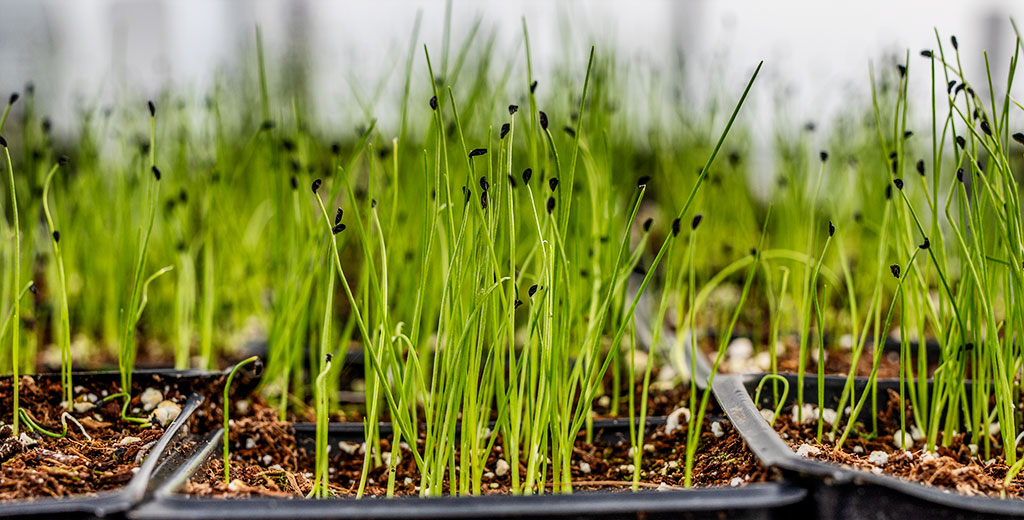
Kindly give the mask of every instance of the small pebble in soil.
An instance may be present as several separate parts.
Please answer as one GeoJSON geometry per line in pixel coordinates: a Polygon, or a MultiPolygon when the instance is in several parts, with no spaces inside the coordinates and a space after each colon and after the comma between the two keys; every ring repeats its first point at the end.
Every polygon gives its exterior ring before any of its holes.
{"type": "Polygon", "coordinates": [[[864,450],[865,449],[861,446],[858,445],[853,447],[853,452],[857,454],[863,454],[864,450]]]}
{"type": "Polygon", "coordinates": [[[791,412],[794,422],[797,422],[799,417],[800,422],[806,423],[816,421],[818,416],[816,408],[812,405],[808,404],[804,404],[802,407],[796,404],[791,407],[791,412]]]}
{"type": "Polygon", "coordinates": [[[744,482],[742,478],[740,477],[735,477],[731,480],[729,485],[732,487],[736,487],[740,486],[744,482]]]}
{"type": "Polygon", "coordinates": [[[727,347],[726,353],[729,359],[738,360],[745,360],[751,358],[754,352],[754,346],[752,341],[748,338],[740,337],[731,341],[727,347]]]}
{"type": "Polygon", "coordinates": [[[74,410],[78,413],[84,413],[92,410],[95,408],[95,404],[87,401],[77,401],[73,404],[74,410]]]}
{"type": "Polygon", "coordinates": [[[821,412],[822,420],[826,423],[831,425],[835,423],[837,416],[837,412],[830,408],[824,408],[821,412]]]}
{"type": "Polygon", "coordinates": [[[508,462],[503,459],[498,459],[495,469],[494,474],[500,477],[507,474],[511,468],[508,462]]]}
{"type": "Polygon", "coordinates": [[[899,431],[893,435],[893,443],[896,448],[903,450],[912,446],[914,442],[911,435],[905,432],[899,431]]]}
{"type": "Polygon", "coordinates": [[[165,426],[177,418],[181,411],[181,407],[172,401],[164,400],[155,409],[152,414],[152,419],[159,423],[161,426],[165,426]]]}
{"type": "MultiPolygon", "coordinates": [[[[715,421],[711,423],[710,428],[713,434],[716,438],[720,438],[724,436],[724,432],[720,422],[715,421]]],[[[653,453],[653,445],[651,450],[653,453]]]]}
{"type": "Polygon", "coordinates": [[[163,393],[154,388],[146,388],[140,396],[140,400],[143,405],[144,410],[148,412],[156,408],[159,403],[163,400],[163,393]]]}
{"type": "Polygon", "coordinates": [[[889,459],[889,455],[885,452],[877,450],[871,452],[868,457],[868,462],[880,467],[884,467],[888,463],[889,459]]]}
{"type": "Polygon", "coordinates": [[[854,343],[854,337],[850,334],[844,334],[839,338],[838,342],[838,346],[842,349],[847,351],[852,350],[854,343]]]}
{"type": "Polygon", "coordinates": [[[36,445],[37,441],[26,433],[22,432],[18,440],[24,447],[28,447],[36,445]]]}
{"type": "Polygon", "coordinates": [[[969,444],[968,447],[972,456],[976,456],[978,453],[978,445],[976,444],[969,444]]]}
{"type": "Polygon", "coordinates": [[[486,479],[491,479],[495,478],[495,474],[492,472],[488,471],[483,474],[483,477],[486,479]]]}
{"type": "Polygon", "coordinates": [[[126,436],[119,441],[118,444],[130,444],[138,442],[141,442],[142,439],[138,437],[130,436],[126,436]]]}
{"type": "Polygon", "coordinates": [[[666,419],[665,430],[666,433],[670,433],[680,428],[681,424],[690,422],[691,413],[689,409],[685,407],[680,407],[670,413],[666,419]]]}
{"type": "Polygon", "coordinates": [[[256,440],[250,437],[246,439],[245,444],[245,448],[248,449],[254,449],[256,446],[256,440]]]}
{"type": "Polygon", "coordinates": [[[591,467],[589,463],[585,462],[581,462],[579,465],[579,469],[581,473],[586,474],[590,474],[591,472],[591,467]]]}
{"type": "Polygon", "coordinates": [[[414,481],[413,480],[413,479],[409,477],[405,477],[404,481],[403,481],[405,485],[412,485],[414,481]]]}
{"type": "Polygon", "coordinates": [[[359,446],[357,443],[342,441],[337,444],[341,450],[345,453],[351,455],[355,453],[358,450],[359,446]]]}
{"type": "Polygon", "coordinates": [[[924,441],[925,437],[924,433],[915,425],[911,425],[910,432],[911,436],[914,441],[924,441]]]}
{"type": "Polygon", "coordinates": [[[818,448],[805,443],[800,445],[797,450],[797,455],[804,458],[807,458],[812,455],[818,455],[822,451],[818,448]]]}
{"type": "Polygon", "coordinates": [[[760,412],[762,416],[767,422],[771,423],[774,417],[774,411],[770,409],[761,409],[760,412]]]}

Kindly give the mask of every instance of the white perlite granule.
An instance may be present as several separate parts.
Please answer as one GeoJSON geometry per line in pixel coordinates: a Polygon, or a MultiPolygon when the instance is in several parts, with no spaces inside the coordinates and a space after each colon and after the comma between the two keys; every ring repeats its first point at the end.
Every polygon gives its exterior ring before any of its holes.
{"type": "Polygon", "coordinates": [[[801,444],[798,448],[796,454],[801,457],[807,458],[811,455],[817,455],[821,453],[820,449],[814,446],[807,444],[801,444]]]}
{"type": "Polygon", "coordinates": [[[511,468],[508,462],[503,459],[498,459],[495,469],[494,474],[500,477],[507,474],[511,468]]]}
{"type": "Polygon", "coordinates": [[[876,450],[871,452],[868,457],[868,461],[873,464],[877,466],[882,467],[887,464],[889,459],[889,455],[885,452],[876,450]]]}

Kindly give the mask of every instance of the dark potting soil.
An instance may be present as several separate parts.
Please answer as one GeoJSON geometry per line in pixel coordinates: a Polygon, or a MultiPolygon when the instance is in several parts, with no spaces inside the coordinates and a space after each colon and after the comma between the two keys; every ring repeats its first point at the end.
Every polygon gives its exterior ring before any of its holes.
{"type": "MultiPolygon", "coordinates": [[[[790,411],[780,415],[775,427],[784,440],[796,451],[814,459],[840,464],[861,470],[887,474],[908,480],[931,485],[969,495],[983,495],[998,496],[1005,490],[1007,496],[1024,498],[1024,475],[1018,475],[1005,487],[1004,482],[1008,469],[1000,449],[998,433],[990,438],[991,457],[984,457],[984,446],[972,450],[970,434],[962,433],[954,436],[949,446],[937,446],[934,453],[925,452],[924,441],[917,441],[907,450],[897,449],[894,440],[900,429],[898,394],[890,389],[885,409],[878,416],[879,435],[871,437],[871,424],[860,424],[853,429],[841,450],[826,438],[830,425],[825,425],[826,434],[820,444],[816,442],[817,426],[817,411],[809,421],[805,414],[803,424],[796,424],[790,411]]],[[[909,400],[906,402],[907,428],[910,429],[911,406],[909,400]]],[[[869,416],[870,410],[862,411],[862,417],[869,416]]]]}
{"type": "MultiPolygon", "coordinates": [[[[277,421],[275,410],[253,406],[252,415],[234,421],[230,432],[231,450],[230,484],[224,483],[222,458],[216,456],[183,487],[183,492],[195,495],[221,497],[255,496],[300,497],[308,493],[312,485],[313,454],[299,447],[290,423],[277,421]]],[[[710,419],[703,423],[700,446],[695,457],[693,480],[694,486],[728,486],[773,480],[774,474],[759,464],[742,439],[727,421],[718,421],[714,427],[710,419]]],[[[632,476],[629,438],[602,440],[601,435],[594,443],[587,443],[582,431],[574,449],[572,476],[574,489],[629,489],[632,476]]],[[[649,427],[646,434],[640,487],[681,487],[684,482],[685,448],[687,425],[684,419],[679,428],[667,434],[664,426],[649,427]]],[[[364,460],[362,443],[342,443],[331,446],[330,479],[332,493],[337,496],[355,496],[364,460]]],[[[395,495],[418,495],[419,478],[412,455],[403,447],[403,455],[396,469],[395,495]]],[[[503,448],[498,441],[487,463],[482,485],[484,493],[507,493],[511,485],[510,475],[495,475],[498,459],[503,458],[503,448]]],[[[366,490],[367,495],[385,495],[388,464],[375,464],[371,461],[366,490]]],[[[382,453],[388,453],[391,447],[389,439],[382,439],[382,453]]],[[[525,470],[525,460],[521,460],[521,475],[525,470]]]]}
{"type": "MultiPolygon", "coordinates": [[[[121,420],[121,400],[113,400],[105,404],[100,401],[104,395],[111,395],[119,391],[112,381],[106,384],[93,382],[75,392],[76,397],[96,396],[96,406],[88,410],[81,404],[78,411],[69,412],[81,425],[88,437],[73,422],[68,421],[68,434],[58,440],[31,431],[25,422],[21,420],[21,440],[14,436],[11,428],[13,401],[12,379],[0,380],[0,419],[4,424],[0,428],[0,500],[54,497],[88,494],[122,487],[133,477],[139,466],[165,430],[157,423],[144,427],[121,420]]],[[[59,434],[62,430],[61,417],[65,410],[60,405],[62,394],[59,379],[20,377],[20,404],[42,428],[59,434]]],[[[171,388],[160,388],[162,397],[182,406],[186,396],[171,388]]],[[[134,394],[129,410],[143,407],[140,398],[141,390],[134,394]]],[[[141,410],[131,415],[145,417],[148,413],[141,410]]]]}

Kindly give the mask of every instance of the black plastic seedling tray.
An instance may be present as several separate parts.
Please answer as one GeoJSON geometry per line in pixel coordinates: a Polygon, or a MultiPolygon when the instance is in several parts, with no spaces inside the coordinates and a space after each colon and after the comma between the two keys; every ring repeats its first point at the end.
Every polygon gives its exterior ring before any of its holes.
{"type": "MultiPolygon", "coordinates": [[[[971,496],[883,474],[878,474],[826,462],[801,458],[780,437],[762,416],[751,398],[763,374],[748,375],[719,375],[713,383],[713,391],[729,419],[764,466],[781,469],[785,477],[808,488],[817,518],[854,519],[915,519],[1024,518],[1024,500],[971,496]]],[[[835,406],[847,378],[831,376],[825,378],[825,403],[835,406]]],[[[804,383],[805,402],[817,404],[817,381],[815,377],[806,377],[804,383]]],[[[898,387],[898,380],[878,380],[879,394],[884,396],[887,389],[898,387]]],[[[785,375],[790,384],[790,405],[795,398],[796,375],[785,375]]],[[[771,408],[773,396],[771,392],[762,392],[762,407],[771,408]]],[[[865,389],[867,378],[856,378],[857,393],[865,389]]]]}
{"type": "MultiPolygon", "coordinates": [[[[222,432],[215,432],[178,471],[155,492],[153,500],[130,512],[128,517],[137,520],[190,519],[217,518],[255,520],[293,518],[339,519],[518,518],[624,518],[755,519],[788,518],[800,512],[807,491],[784,483],[753,484],[745,487],[662,491],[587,491],[564,495],[515,496],[493,495],[474,497],[337,499],[319,500],[262,498],[242,498],[220,499],[181,494],[176,491],[212,457],[220,456],[222,432]]],[[[334,424],[329,427],[330,442],[359,441],[364,437],[360,424],[334,424]]],[[[604,435],[628,435],[625,420],[595,421],[594,430],[604,435]]],[[[295,428],[300,445],[312,443],[316,425],[299,423],[295,428]]],[[[385,435],[390,431],[390,425],[381,424],[381,433],[385,435]]],[[[664,423],[664,418],[652,418],[648,424],[664,423]]]]}
{"type": "MultiPolygon", "coordinates": [[[[126,485],[120,489],[83,496],[75,496],[59,498],[43,498],[8,501],[0,504],[0,518],[100,518],[123,513],[140,502],[154,483],[153,478],[159,467],[165,467],[174,459],[180,443],[188,433],[187,422],[204,401],[204,396],[199,393],[192,393],[188,398],[177,419],[173,421],[150,451],[136,473],[126,485]]],[[[177,453],[177,461],[182,458],[184,454],[177,453]]]]}
{"type": "MultiPolygon", "coordinates": [[[[190,421],[200,414],[206,393],[213,389],[217,389],[225,374],[220,372],[192,370],[142,369],[133,372],[133,386],[140,388],[154,387],[163,390],[173,390],[183,396],[188,396],[177,419],[171,423],[150,451],[132,479],[120,489],[82,496],[26,499],[0,503],[0,518],[55,518],[97,518],[120,515],[140,502],[165,479],[171,476],[177,467],[191,455],[183,441],[190,435],[190,421]]],[[[116,371],[73,372],[74,385],[88,386],[120,381],[120,373],[116,371]]],[[[232,392],[237,396],[248,395],[259,382],[258,375],[244,369],[233,385],[232,392]]],[[[40,374],[31,376],[38,380],[59,378],[60,374],[40,374]]]]}

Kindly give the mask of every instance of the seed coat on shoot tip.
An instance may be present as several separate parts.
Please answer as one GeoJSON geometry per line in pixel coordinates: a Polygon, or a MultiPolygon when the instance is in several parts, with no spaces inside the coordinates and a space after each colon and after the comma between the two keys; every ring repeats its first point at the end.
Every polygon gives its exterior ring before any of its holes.
{"type": "Polygon", "coordinates": [[[60,239],[60,234],[59,230],[54,230],[52,234],[54,241],[59,243],[60,239]]]}
{"type": "Polygon", "coordinates": [[[539,121],[542,129],[546,130],[548,127],[548,118],[545,112],[543,111],[539,111],[539,121]]]}
{"type": "Polygon", "coordinates": [[[336,216],[334,222],[335,226],[341,222],[343,215],[343,209],[339,207],[340,208],[337,208],[336,216]]]}
{"type": "Polygon", "coordinates": [[[639,187],[643,187],[647,185],[650,181],[651,180],[651,176],[645,175],[638,178],[637,182],[637,186],[639,187]]]}
{"type": "Polygon", "coordinates": [[[702,214],[699,214],[694,217],[693,218],[691,222],[691,230],[696,230],[697,228],[700,224],[702,222],[703,216],[702,214]]]}
{"type": "Polygon", "coordinates": [[[827,152],[828,151],[822,151],[819,153],[819,157],[822,163],[827,161],[829,156],[827,152]]]}
{"type": "Polygon", "coordinates": [[[149,113],[150,111],[151,117],[155,117],[156,108],[155,103],[151,100],[147,102],[149,113]]]}
{"type": "Polygon", "coordinates": [[[438,100],[436,96],[432,96],[429,100],[429,105],[432,110],[437,110],[438,106],[438,100]]]}
{"type": "Polygon", "coordinates": [[[313,193],[316,194],[322,183],[322,180],[318,178],[313,181],[311,187],[313,193]]]}
{"type": "Polygon", "coordinates": [[[952,34],[951,39],[951,43],[954,49],[954,50],[958,50],[958,41],[956,36],[952,34]]]}
{"type": "Polygon", "coordinates": [[[483,210],[486,210],[488,206],[487,199],[487,192],[483,191],[480,196],[481,206],[483,210]]]}
{"type": "Polygon", "coordinates": [[[515,299],[514,302],[514,309],[518,309],[523,303],[521,300],[517,299],[515,299]]]}
{"type": "Polygon", "coordinates": [[[65,155],[63,155],[58,158],[58,164],[62,166],[67,165],[69,162],[69,158],[65,155]]]}
{"type": "Polygon", "coordinates": [[[1012,138],[1016,141],[1021,144],[1024,144],[1024,133],[1019,132],[1012,134],[1012,138]]]}
{"type": "Polygon", "coordinates": [[[5,147],[5,149],[8,145],[6,140],[1,134],[0,137],[0,146],[5,147]]]}
{"type": "Polygon", "coordinates": [[[643,228],[644,232],[649,232],[650,228],[653,223],[653,218],[647,218],[644,222],[643,224],[643,228]]]}
{"type": "Polygon", "coordinates": [[[293,190],[297,189],[298,187],[298,180],[296,176],[292,176],[290,179],[290,183],[293,190]]]}
{"type": "Polygon", "coordinates": [[[510,125],[509,123],[505,123],[501,126],[499,139],[502,139],[509,133],[510,129],[510,125]]]}
{"type": "Polygon", "coordinates": [[[551,191],[554,191],[557,187],[559,183],[559,179],[557,177],[553,177],[549,179],[549,187],[551,191]]]}
{"type": "Polygon", "coordinates": [[[486,178],[486,176],[482,176],[479,180],[479,184],[482,190],[485,191],[489,190],[489,184],[486,178]]]}
{"type": "Polygon", "coordinates": [[[518,111],[519,107],[519,106],[514,104],[510,104],[508,107],[509,115],[513,115],[518,111]]]}
{"type": "Polygon", "coordinates": [[[891,185],[887,185],[885,191],[885,197],[887,200],[891,199],[892,193],[892,187],[891,185]]]}
{"type": "Polygon", "coordinates": [[[916,169],[918,173],[922,176],[926,175],[925,174],[925,165],[923,160],[919,160],[916,164],[916,169]]]}
{"type": "Polygon", "coordinates": [[[957,136],[956,138],[956,142],[958,146],[962,149],[966,148],[965,147],[965,140],[963,136],[957,136]]]}
{"type": "Polygon", "coordinates": [[[549,215],[553,212],[556,203],[554,197],[549,197],[547,201],[547,211],[549,215]]]}
{"type": "Polygon", "coordinates": [[[157,166],[153,165],[151,169],[154,176],[157,181],[160,181],[162,177],[161,171],[159,170],[157,166]]]}
{"type": "Polygon", "coordinates": [[[528,294],[532,298],[538,289],[538,285],[534,284],[529,288],[528,293],[528,294]]]}
{"type": "Polygon", "coordinates": [[[890,270],[894,277],[898,279],[900,276],[900,268],[899,264],[893,264],[890,266],[890,270]]]}
{"type": "Polygon", "coordinates": [[[531,83],[530,88],[530,92],[532,95],[535,91],[538,85],[538,81],[536,80],[535,80],[531,83]]]}
{"type": "Polygon", "coordinates": [[[572,137],[575,138],[576,134],[575,130],[570,126],[566,124],[563,128],[564,131],[572,137]]]}
{"type": "Polygon", "coordinates": [[[488,152],[486,148],[475,148],[477,149],[473,149],[469,154],[470,159],[471,158],[479,156],[484,155],[488,152]]]}
{"type": "Polygon", "coordinates": [[[15,92],[11,93],[9,98],[8,105],[14,105],[20,97],[20,95],[18,92],[15,92]]]}
{"type": "Polygon", "coordinates": [[[926,250],[930,248],[930,242],[928,237],[924,237],[924,239],[923,243],[918,246],[922,250],[926,250]]]}
{"type": "Polygon", "coordinates": [[[673,237],[679,236],[678,235],[680,231],[681,223],[679,218],[677,218],[673,220],[672,225],[672,233],[673,237]]]}
{"type": "Polygon", "coordinates": [[[931,58],[933,57],[933,54],[931,50],[924,50],[920,51],[920,55],[924,57],[931,58]]]}
{"type": "Polygon", "coordinates": [[[901,190],[902,191],[904,184],[902,179],[898,178],[895,178],[893,182],[897,189],[901,190]]]}
{"type": "Polygon", "coordinates": [[[957,172],[956,173],[957,180],[961,182],[964,182],[964,172],[963,168],[958,168],[957,172]]]}
{"type": "Polygon", "coordinates": [[[30,292],[35,295],[36,293],[37,295],[37,288],[33,281],[32,283],[31,281],[29,288],[30,292]]]}
{"type": "Polygon", "coordinates": [[[522,178],[524,185],[528,185],[529,182],[532,177],[532,170],[531,168],[527,168],[523,171],[522,178]]]}
{"type": "Polygon", "coordinates": [[[828,226],[828,231],[829,237],[833,236],[835,231],[835,227],[832,221],[830,220],[829,219],[828,226]]]}
{"type": "Polygon", "coordinates": [[[907,70],[905,66],[901,64],[898,64],[897,67],[899,75],[902,78],[906,76],[906,74],[907,70]]]}
{"type": "Polygon", "coordinates": [[[332,234],[336,235],[345,230],[346,226],[343,224],[338,224],[332,227],[332,234]]]}
{"type": "Polygon", "coordinates": [[[510,184],[512,188],[515,188],[517,185],[515,178],[515,177],[510,174],[507,175],[510,184]]]}
{"type": "Polygon", "coordinates": [[[991,129],[987,121],[983,119],[980,125],[981,129],[986,135],[991,136],[992,134],[991,129]]]}

